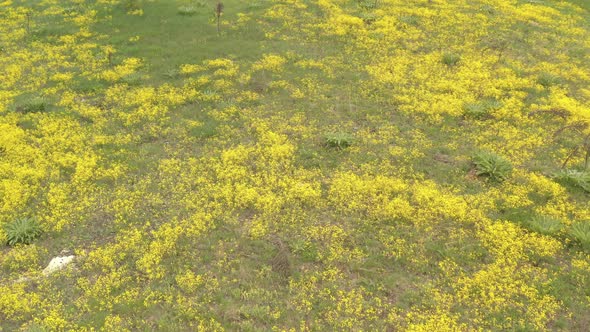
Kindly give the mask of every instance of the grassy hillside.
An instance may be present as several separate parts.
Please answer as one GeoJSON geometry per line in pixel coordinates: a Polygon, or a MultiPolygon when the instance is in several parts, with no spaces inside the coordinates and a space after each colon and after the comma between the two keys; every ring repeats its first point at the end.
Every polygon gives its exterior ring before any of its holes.
{"type": "Polygon", "coordinates": [[[587,1],[443,0],[225,0],[218,28],[212,1],[166,0],[0,0],[0,331],[223,331],[457,331],[480,330],[541,331],[585,331],[590,330],[590,9],[587,1]],[[75,255],[74,263],[48,276],[41,272],[53,257],[75,255]],[[23,226],[37,223],[41,233],[23,244],[23,226]]]}

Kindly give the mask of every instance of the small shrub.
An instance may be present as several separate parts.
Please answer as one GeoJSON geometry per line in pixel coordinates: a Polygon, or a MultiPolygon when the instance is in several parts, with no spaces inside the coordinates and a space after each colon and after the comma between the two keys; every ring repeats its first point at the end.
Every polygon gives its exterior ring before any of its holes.
{"type": "Polygon", "coordinates": [[[325,140],[326,146],[334,148],[343,149],[348,147],[352,145],[353,141],[354,140],[352,136],[346,133],[340,133],[342,132],[338,133],[332,133],[328,134],[325,136],[325,140]]]}
{"type": "Polygon", "coordinates": [[[487,176],[492,180],[497,182],[501,182],[507,179],[512,171],[512,166],[509,161],[500,156],[493,153],[485,152],[481,152],[473,155],[473,162],[475,166],[476,174],[479,176],[487,176]]]}
{"type": "Polygon", "coordinates": [[[461,59],[460,55],[453,53],[445,53],[442,58],[442,61],[445,65],[450,66],[454,66],[458,64],[461,59]]]}
{"type": "Polygon", "coordinates": [[[21,243],[22,244],[30,244],[43,232],[40,225],[35,218],[19,218],[12,222],[5,225],[4,230],[6,234],[7,244],[11,246],[21,243]]]}
{"type": "Polygon", "coordinates": [[[586,172],[582,171],[567,169],[554,174],[554,178],[560,181],[571,185],[579,188],[587,192],[590,192],[590,172],[586,172]]]}
{"type": "Polygon", "coordinates": [[[590,220],[585,222],[579,222],[571,226],[570,231],[571,236],[582,245],[585,249],[590,249],[590,220]]]}
{"type": "Polygon", "coordinates": [[[563,226],[560,220],[551,217],[545,216],[536,216],[533,218],[528,220],[526,223],[529,229],[538,233],[546,235],[553,235],[557,233],[563,226]]]}

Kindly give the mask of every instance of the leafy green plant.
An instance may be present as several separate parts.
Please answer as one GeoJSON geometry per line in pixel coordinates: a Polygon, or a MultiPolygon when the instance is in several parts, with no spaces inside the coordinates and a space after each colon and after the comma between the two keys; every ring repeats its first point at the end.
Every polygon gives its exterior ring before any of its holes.
{"type": "Polygon", "coordinates": [[[447,65],[450,66],[454,66],[458,64],[461,59],[460,55],[453,53],[445,53],[442,58],[442,62],[447,65]]]}
{"type": "Polygon", "coordinates": [[[416,26],[419,24],[419,20],[418,16],[412,15],[404,15],[406,16],[401,16],[399,19],[399,21],[407,25],[416,26]]]}
{"type": "Polygon", "coordinates": [[[7,244],[13,246],[20,243],[23,244],[30,244],[43,232],[40,225],[35,218],[28,217],[30,218],[19,218],[10,223],[9,223],[4,226],[4,230],[6,234],[7,244]]]}
{"type": "Polygon", "coordinates": [[[477,119],[483,119],[489,117],[491,111],[496,110],[502,107],[502,103],[494,98],[489,98],[478,102],[466,104],[464,107],[464,114],[469,117],[477,119]]]}
{"type": "Polygon", "coordinates": [[[502,157],[490,152],[482,152],[476,153],[473,157],[473,162],[475,166],[476,174],[479,176],[487,176],[492,180],[497,182],[501,182],[507,179],[512,171],[512,166],[510,162],[502,157]]]}
{"type": "Polygon", "coordinates": [[[558,172],[554,174],[554,178],[560,181],[571,185],[579,188],[587,192],[590,192],[590,172],[586,171],[581,171],[569,169],[565,169],[558,172]]]}
{"type": "Polygon", "coordinates": [[[48,102],[43,98],[39,97],[36,97],[20,105],[19,105],[15,108],[16,112],[22,113],[24,113],[22,114],[43,112],[48,110],[49,106],[48,102]]]}
{"type": "Polygon", "coordinates": [[[557,76],[549,73],[543,72],[537,77],[537,82],[542,85],[542,86],[547,88],[555,85],[559,83],[561,79],[557,76]]]}
{"type": "Polygon", "coordinates": [[[590,249],[590,221],[586,221],[584,222],[579,222],[571,226],[570,231],[571,236],[582,245],[585,249],[590,249]]]}
{"type": "Polygon", "coordinates": [[[325,137],[325,142],[326,146],[334,148],[343,149],[348,147],[352,145],[354,139],[351,135],[346,133],[338,132],[339,133],[334,133],[326,134],[325,137]]]}
{"type": "Polygon", "coordinates": [[[547,216],[541,215],[540,216],[536,216],[526,222],[526,226],[533,231],[541,234],[548,235],[553,235],[557,233],[563,226],[560,220],[547,216]]]}

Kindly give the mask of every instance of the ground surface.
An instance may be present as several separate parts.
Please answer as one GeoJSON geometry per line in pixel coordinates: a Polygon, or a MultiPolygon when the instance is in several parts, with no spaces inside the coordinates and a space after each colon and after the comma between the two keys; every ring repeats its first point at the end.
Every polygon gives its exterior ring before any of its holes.
{"type": "Polygon", "coordinates": [[[589,331],[590,325],[590,179],[584,169],[590,142],[590,7],[587,1],[440,0],[327,0],[225,1],[218,32],[212,1],[56,0],[30,1],[0,0],[0,226],[24,217],[36,217],[44,231],[31,245],[0,246],[0,331],[123,330],[193,331],[198,330],[380,330],[437,331],[492,330],[537,331],[552,330],[589,331]],[[473,165],[480,152],[494,153],[509,162],[513,169],[495,181],[473,165]],[[75,264],[47,277],[40,273],[53,256],[76,254],[75,264]]]}

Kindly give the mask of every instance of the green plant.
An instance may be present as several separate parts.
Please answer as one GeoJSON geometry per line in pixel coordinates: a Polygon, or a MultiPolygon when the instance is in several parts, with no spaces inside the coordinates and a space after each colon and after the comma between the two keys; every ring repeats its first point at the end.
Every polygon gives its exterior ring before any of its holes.
{"type": "Polygon", "coordinates": [[[569,169],[565,169],[555,173],[553,177],[559,181],[572,185],[572,186],[580,188],[586,192],[590,192],[590,172],[586,171],[581,171],[569,169]]]}
{"type": "Polygon", "coordinates": [[[26,114],[27,113],[34,113],[47,111],[49,107],[48,103],[45,99],[40,97],[36,97],[16,107],[15,110],[20,113],[26,114]]]}
{"type": "Polygon", "coordinates": [[[555,85],[559,83],[561,79],[557,76],[546,72],[542,72],[537,78],[537,83],[541,84],[544,87],[550,87],[555,85]]]}
{"type": "Polygon", "coordinates": [[[489,117],[491,111],[496,110],[502,107],[502,103],[494,98],[488,98],[478,102],[466,104],[464,107],[464,112],[465,116],[466,116],[478,119],[483,119],[489,117]]]}
{"type": "Polygon", "coordinates": [[[563,226],[560,220],[551,217],[540,215],[541,216],[536,216],[526,221],[526,224],[529,229],[538,233],[546,235],[553,235],[559,231],[563,226]]]}
{"type": "Polygon", "coordinates": [[[442,58],[442,62],[447,65],[450,66],[454,66],[458,64],[461,59],[460,55],[453,53],[445,53],[442,58]]]}
{"type": "Polygon", "coordinates": [[[473,157],[473,162],[475,166],[476,174],[479,176],[487,176],[492,180],[497,182],[501,182],[507,179],[512,171],[512,166],[509,161],[500,156],[493,153],[487,152],[476,153],[473,157]]]}
{"type": "Polygon", "coordinates": [[[406,16],[401,16],[399,19],[399,21],[407,25],[417,26],[419,23],[419,17],[414,15],[404,15],[406,16]]]}
{"type": "Polygon", "coordinates": [[[192,16],[196,14],[197,13],[197,9],[193,6],[182,6],[178,8],[178,13],[179,15],[188,16],[192,16]]]}
{"type": "Polygon", "coordinates": [[[4,226],[4,230],[6,234],[7,244],[13,246],[20,243],[25,244],[30,244],[35,239],[41,235],[42,230],[40,225],[35,218],[28,217],[30,218],[19,218],[10,223],[9,223],[4,226]]]}
{"type": "Polygon", "coordinates": [[[574,239],[580,243],[584,248],[590,249],[590,221],[583,222],[579,222],[572,225],[570,229],[570,233],[574,239]]]}
{"type": "Polygon", "coordinates": [[[329,147],[341,149],[346,148],[352,145],[354,139],[351,135],[346,133],[338,132],[339,133],[334,133],[326,134],[325,137],[325,144],[329,147]]]}

